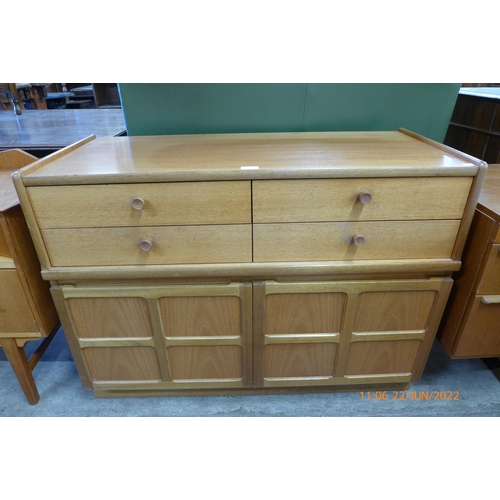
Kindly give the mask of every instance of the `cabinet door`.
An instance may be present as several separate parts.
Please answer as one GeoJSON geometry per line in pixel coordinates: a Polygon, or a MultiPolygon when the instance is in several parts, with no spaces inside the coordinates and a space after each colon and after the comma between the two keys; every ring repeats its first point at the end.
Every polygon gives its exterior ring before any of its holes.
{"type": "Polygon", "coordinates": [[[178,389],[195,388],[242,387],[251,384],[252,353],[251,342],[251,284],[234,283],[226,285],[118,286],[80,287],[62,286],[66,313],[62,324],[74,347],[73,352],[93,387],[101,391],[178,389]]]}
{"type": "Polygon", "coordinates": [[[254,292],[255,326],[254,372],[256,387],[333,385],[353,385],[370,382],[405,382],[419,378],[425,365],[452,282],[448,277],[426,280],[363,281],[284,283],[268,282],[256,283],[254,292]]]}

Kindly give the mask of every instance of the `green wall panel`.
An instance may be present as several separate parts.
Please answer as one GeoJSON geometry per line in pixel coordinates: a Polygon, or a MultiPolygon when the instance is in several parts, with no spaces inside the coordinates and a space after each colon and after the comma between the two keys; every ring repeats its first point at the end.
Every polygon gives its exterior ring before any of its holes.
{"type": "Polygon", "coordinates": [[[402,127],[443,142],[458,94],[460,84],[277,84],[132,84],[119,84],[122,103],[128,134],[135,135],[258,132],[343,130],[395,130],[402,127]]]}
{"type": "Polygon", "coordinates": [[[303,118],[307,84],[120,84],[121,99],[129,135],[185,134],[282,131],[300,131],[303,118]]]}
{"type": "Polygon", "coordinates": [[[308,88],[304,124],[304,130],[360,130],[396,130],[401,127],[405,128],[442,142],[444,139],[460,88],[460,84],[309,84],[308,88]]]}

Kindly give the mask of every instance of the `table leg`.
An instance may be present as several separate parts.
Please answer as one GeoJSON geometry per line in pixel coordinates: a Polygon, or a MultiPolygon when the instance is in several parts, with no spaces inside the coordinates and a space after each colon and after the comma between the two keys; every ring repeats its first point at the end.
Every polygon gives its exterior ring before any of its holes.
{"type": "Polygon", "coordinates": [[[0,343],[3,348],[6,355],[24,392],[29,404],[33,405],[37,404],[40,398],[26,355],[23,348],[18,346],[16,340],[12,338],[2,338],[0,343]]]}

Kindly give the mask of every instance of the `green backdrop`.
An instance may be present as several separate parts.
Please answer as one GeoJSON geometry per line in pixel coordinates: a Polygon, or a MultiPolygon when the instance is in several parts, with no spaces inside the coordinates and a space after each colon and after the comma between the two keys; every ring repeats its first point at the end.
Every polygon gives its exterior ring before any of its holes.
{"type": "Polygon", "coordinates": [[[120,83],[119,88],[128,135],[139,135],[292,131],[344,131],[395,130],[402,127],[439,141],[443,142],[461,84],[333,84],[300,83],[286,84],[193,84],[120,83]]]}

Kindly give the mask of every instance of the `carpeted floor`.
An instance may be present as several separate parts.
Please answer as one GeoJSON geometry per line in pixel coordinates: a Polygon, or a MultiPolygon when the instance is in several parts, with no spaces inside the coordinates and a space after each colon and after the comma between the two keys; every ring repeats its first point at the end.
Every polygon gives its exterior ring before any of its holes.
{"type": "MultiPolygon", "coordinates": [[[[41,398],[39,403],[33,407],[28,404],[7,360],[0,349],[0,417],[82,417],[131,416],[211,417],[318,417],[351,416],[370,417],[374,416],[411,417],[500,416],[500,388],[498,360],[450,360],[436,340],[422,379],[412,384],[403,396],[392,391],[387,392],[387,400],[376,400],[374,393],[369,396],[360,392],[303,394],[224,396],[208,396],[133,398],[96,398],[92,392],[83,389],[62,330],[60,330],[35,369],[34,375],[41,398]],[[452,400],[447,400],[451,390],[452,400]]],[[[26,345],[28,354],[36,348],[36,341],[26,345]]]]}

